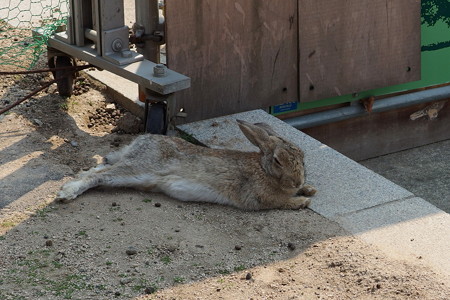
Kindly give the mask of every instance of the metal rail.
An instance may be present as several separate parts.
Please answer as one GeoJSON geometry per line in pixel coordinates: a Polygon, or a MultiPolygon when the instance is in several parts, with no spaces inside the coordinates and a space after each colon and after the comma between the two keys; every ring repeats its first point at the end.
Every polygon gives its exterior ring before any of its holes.
{"type": "MultiPolygon", "coordinates": [[[[372,108],[372,113],[381,112],[404,107],[412,106],[418,104],[426,103],[436,101],[443,100],[450,97],[450,86],[444,86],[427,90],[386,98],[382,100],[375,101],[372,108]]],[[[335,122],[341,121],[352,118],[369,115],[369,114],[362,105],[355,105],[306,115],[283,120],[288,124],[298,129],[302,129],[314,127],[335,122]]]]}

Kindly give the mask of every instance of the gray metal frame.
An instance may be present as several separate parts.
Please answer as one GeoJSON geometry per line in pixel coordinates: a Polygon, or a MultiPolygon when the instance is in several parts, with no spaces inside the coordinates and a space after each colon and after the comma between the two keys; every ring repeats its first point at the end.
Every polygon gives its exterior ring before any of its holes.
{"type": "MultiPolygon", "coordinates": [[[[150,97],[155,94],[161,96],[166,95],[163,99],[168,100],[168,95],[190,87],[190,78],[148,60],[158,61],[158,48],[160,43],[153,41],[155,36],[160,32],[161,26],[159,22],[158,5],[158,0],[136,0],[136,15],[137,21],[134,29],[140,30],[141,37],[144,42],[138,46],[139,53],[129,49],[129,28],[124,25],[124,11],[123,0],[69,0],[70,15],[66,31],[58,33],[49,38],[48,46],[75,58],[81,59],[98,67],[109,71],[139,84],[140,88],[150,97]]],[[[40,34],[39,28],[33,34],[40,34]]],[[[161,101],[160,97],[156,97],[155,101],[161,101]]]]}

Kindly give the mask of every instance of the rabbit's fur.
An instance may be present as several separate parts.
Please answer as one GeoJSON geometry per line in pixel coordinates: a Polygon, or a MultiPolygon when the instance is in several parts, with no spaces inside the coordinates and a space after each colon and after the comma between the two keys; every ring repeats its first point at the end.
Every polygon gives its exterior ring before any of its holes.
{"type": "Polygon", "coordinates": [[[64,184],[56,198],[61,201],[70,201],[87,190],[96,186],[129,187],[164,193],[174,198],[184,201],[202,201],[230,205],[246,210],[255,210],[279,208],[286,209],[297,209],[307,207],[311,201],[300,194],[308,196],[315,194],[315,189],[305,184],[304,155],[301,149],[280,137],[266,124],[253,124],[238,120],[238,125],[246,137],[262,151],[258,152],[244,152],[232,150],[220,150],[194,145],[180,138],[146,134],[138,137],[130,144],[122,149],[105,156],[104,163],[78,175],[76,179],[64,184]]]}

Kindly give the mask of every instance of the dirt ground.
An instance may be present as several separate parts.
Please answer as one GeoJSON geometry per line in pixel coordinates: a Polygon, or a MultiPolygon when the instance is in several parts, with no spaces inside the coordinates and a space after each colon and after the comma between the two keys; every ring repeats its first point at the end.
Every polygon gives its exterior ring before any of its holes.
{"type": "MultiPolygon", "coordinates": [[[[81,77],[76,84],[76,95],[63,99],[53,86],[0,118],[0,299],[434,299],[448,299],[450,284],[443,281],[442,277],[416,262],[394,261],[376,249],[349,235],[336,224],[309,210],[248,212],[218,205],[183,203],[158,194],[140,192],[128,189],[93,189],[69,204],[53,203],[60,185],[79,171],[94,166],[107,153],[129,142],[134,137],[129,125],[137,122],[122,109],[111,106],[101,86],[81,77]],[[128,119],[125,127],[120,127],[124,117],[128,119]]],[[[0,76],[0,108],[25,95],[49,77],[38,75],[0,76]]]]}

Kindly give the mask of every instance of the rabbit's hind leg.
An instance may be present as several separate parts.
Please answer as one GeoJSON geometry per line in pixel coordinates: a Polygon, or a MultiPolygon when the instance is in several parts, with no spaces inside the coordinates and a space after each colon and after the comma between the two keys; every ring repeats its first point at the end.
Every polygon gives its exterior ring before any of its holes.
{"type": "Polygon", "coordinates": [[[91,176],[100,172],[106,168],[106,166],[102,164],[92,168],[87,171],[82,172],[77,175],[76,178],[64,184],[60,190],[57,195],[56,200],[62,202],[66,202],[70,201],[74,199],[85,191],[89,189],[98,185],[96,181],[91,176]]]}
{"type": "Polygon", "coordinates": [[[91,176],[89,174],[88,176],[82,177],[79,179],[73,180],[68,182],[63,185],[61,189],[58,193],[56,199],[56,201],[64,202],[68,202],[74,199],[81,194],[87,190],[97,185],[94,181],[86,179],[91,176]]]}
{"type": "Polygon", "coordinates": [[[116,163],[121,160],[124,154],[124,152],[123,150],[119,150],[119,151],[112,152],[107,155],[103,158],[103,163],[106,164],[112,165],[116,163]]]}
{"type": "Polygon", "coordinates": [[[155,179],[156,177],[150,174],[137,175],[128,169],[124,168],[124,169],[114,166],[103,165],[99,165],[97,170],[94,169],[86,172],[86,175],[64,184],[57,196],[56,200],[63,202],[67,202],[74,199],[86,191],[97,186],[114,187],[126,187],[137,188],[147,190],[152,190],[155,185],[155,179]]]}

